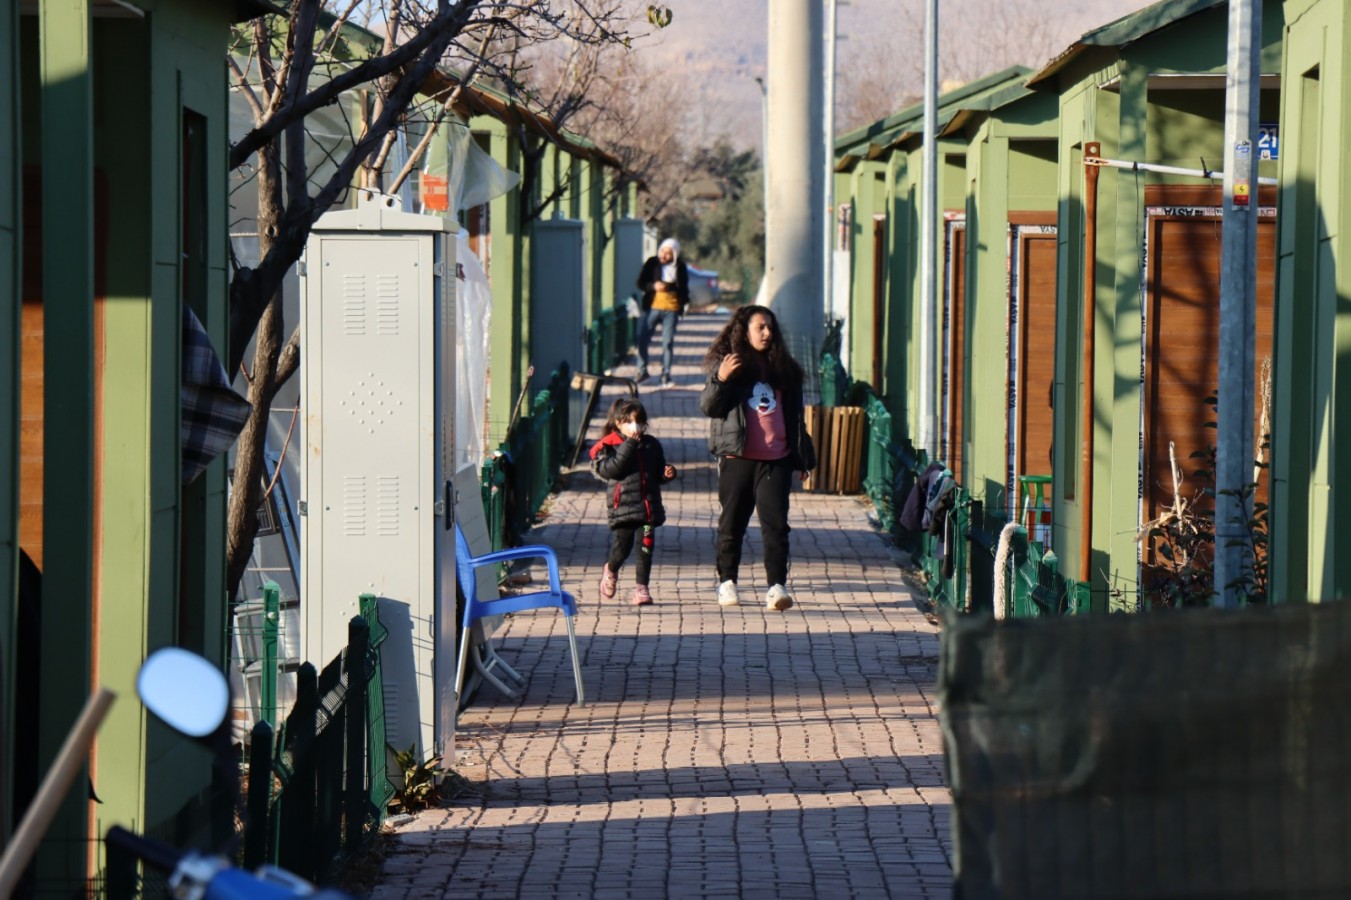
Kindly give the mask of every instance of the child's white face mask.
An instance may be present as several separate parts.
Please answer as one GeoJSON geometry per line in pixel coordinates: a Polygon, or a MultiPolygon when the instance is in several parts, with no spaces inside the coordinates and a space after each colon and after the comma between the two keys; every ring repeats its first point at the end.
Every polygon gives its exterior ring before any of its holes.
{"type": "Polygon", "coordinates": [[[620,432],[627,437],[636,437],[642,435],[646,430],[646,426],[642,424],[630,421],[620,424],[620,432]]]}

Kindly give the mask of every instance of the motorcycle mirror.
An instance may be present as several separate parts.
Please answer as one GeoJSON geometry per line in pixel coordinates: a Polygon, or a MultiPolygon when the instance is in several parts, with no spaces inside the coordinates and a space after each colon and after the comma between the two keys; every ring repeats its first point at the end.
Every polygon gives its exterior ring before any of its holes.
{"type": "Polygon", "coordinates": [[[145,706],[168,725],[191,737],[204,737],[214,732],[225,718],[229,703],[228,683],[224,675],[208,660],[183,648],[169,647],[154,651],[142,666],[137,679],[137,691],[145,706]]]}

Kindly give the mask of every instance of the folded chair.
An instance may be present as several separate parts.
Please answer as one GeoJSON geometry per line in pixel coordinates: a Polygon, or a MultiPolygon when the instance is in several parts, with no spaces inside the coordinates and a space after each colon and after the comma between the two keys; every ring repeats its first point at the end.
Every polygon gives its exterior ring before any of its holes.
{"type": "MultiPolygon", "coordinates": [[[[463,688],[470,654],[478,651],[473,645],[474,624],[483,618],[528,610],[555,607],[564,612],[578,703],[584,706],[585,700],[574,625],[577,608],[575,597],[561,589],[557,560],[553,549],[545,545],[529,545],[473,556],[460,525],[456,522],[455,529],[457,574],[465,601],[462,623],[463,631],[458,662],[455,693],[458,698],[463,688]],[[483,599],[478,596],[476,574],[479,568],[513,560],[537,558],[546,560],[548,574],[548,589],[514,596],[483,599]]],[[[487,665],[480,665],[481,674],[509,696],[515,698],[516,694],[491,674],[491,668],[499,666],[523,685],[524,679],[499,658],[489,644],[487,665]]]]}

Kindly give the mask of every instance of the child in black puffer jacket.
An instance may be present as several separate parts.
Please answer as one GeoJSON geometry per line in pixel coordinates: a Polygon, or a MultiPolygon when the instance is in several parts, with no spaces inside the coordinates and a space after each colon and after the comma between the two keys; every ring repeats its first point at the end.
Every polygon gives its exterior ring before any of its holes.
{"type": "Polygon", "coordinates": [[[590,450],[592,472],[607,483],[609,526],[612,532],[610,555],[603,569],[599,590],[602,598],[611,600],[616,594],[618,572],[632,551],[636,538],[641,534],[640,549],[635,570],[636,584],[629,602],[636,607],[653,603],[649,588],[655,528],[665,522],[665,512],[661,496],[661,485],[676,478],[677,470],[666,462],[661,443],[647,432],[647,412],[638,400],[621,398],[612,405],[601,438],[590,450]]]}

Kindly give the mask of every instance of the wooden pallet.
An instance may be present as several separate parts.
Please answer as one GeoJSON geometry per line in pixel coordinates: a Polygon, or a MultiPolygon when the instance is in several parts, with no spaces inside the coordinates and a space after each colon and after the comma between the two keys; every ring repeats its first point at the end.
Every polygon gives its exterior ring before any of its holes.
{"type": "Polygon", "coordinates": [[[844,494],[859,493],[861,488],[865,411],[862,407],[831,407],[809,406],[804,409],[805,424],[816,449],[819,464],[803,486],[809,491],[844,494]]]}

